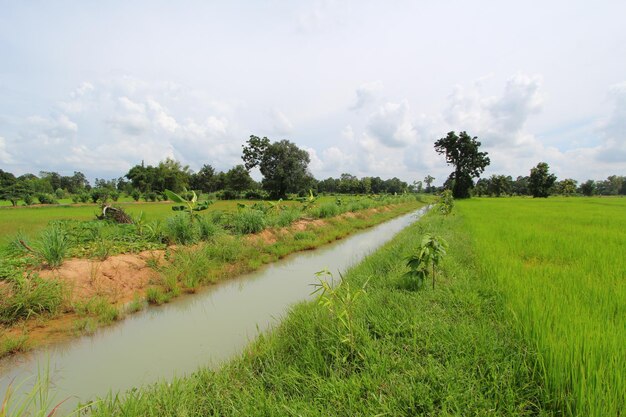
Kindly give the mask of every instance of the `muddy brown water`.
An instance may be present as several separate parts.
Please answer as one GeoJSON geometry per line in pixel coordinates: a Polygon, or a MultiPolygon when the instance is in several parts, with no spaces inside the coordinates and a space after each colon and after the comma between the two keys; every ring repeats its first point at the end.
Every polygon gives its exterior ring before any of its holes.
{"type": "Polygon", "coordinates": [[[115,325],[99,330],[94,334],[25,354],[20,354],[0,361],[0,400],[13,380],[15,385],[26,380],[24,387],[31,387],[39,372],[47,368],[51,375],[53,396],[57,403],[69,397],[62,407],[67,411],[79,404],[111,392],[122,392],[131,388],[186,375],[204,366],[214,368],[241,352],[245,346],[261,332],[278,323],[292,304],[312,298],[313,284],[317,282],[316,272],[327,269],[337,276],[388,241],[401,230],[418,219],[427,210],[424,208],[416,212],[402,216],[313,251],[297,253],[252,273],[214,285],[192,296],[181,297],[164,306],[148,308],[115,325]]]}

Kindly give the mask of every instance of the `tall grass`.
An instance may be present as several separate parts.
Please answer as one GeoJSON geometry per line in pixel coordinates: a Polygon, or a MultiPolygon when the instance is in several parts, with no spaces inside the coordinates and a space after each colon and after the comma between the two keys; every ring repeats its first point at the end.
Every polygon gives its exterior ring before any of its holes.
{"type": "Polygon", "coordinates": [[[527,340],[538,349],[541,355],[538,364],[549,390],[550,399],[567,416],[620,416],[626,409],[626,264],[626,200],[598,198],[549,199],[476,199],[458,202],[458,210],[474,240],[485,278],[493,280],[505,294],[515,325],[527,340]]]}
{"type": "Polygon", "coordinates": [[[59,312],[64,301],[64,290],[63,286],[60,282],[53,280],[44,280],[35,275],[23,277],[18,275],[11,281],[0,287],[0,324],[9,325],[13,324],[19,320],[44,314],[54,314],[59,312]]]}
{"type": "Polygon", "coordinates": [[[165,228],[167,237],[173,242],[180,244],[188,244],[195,243],[198,237],[196,228],[191,216],[185,213],[180,213],[167,218],[165,228]]]}
{"type": "Polygon", "coordinates": [[[37,244],[37,251],[49,266],[54,268],[60,266],[67,254],[69,247],[69,241],[66,233],[59,225],[52,225],[43,231],[37,244]]]}
{"type": "Polygon", "coordinates": [[[245,234],[257,233],[266,228],[266,216],[262,211],[254,209],[243,209],[234,214],[231,220],[233,229],[236,233],[245,234]]]}

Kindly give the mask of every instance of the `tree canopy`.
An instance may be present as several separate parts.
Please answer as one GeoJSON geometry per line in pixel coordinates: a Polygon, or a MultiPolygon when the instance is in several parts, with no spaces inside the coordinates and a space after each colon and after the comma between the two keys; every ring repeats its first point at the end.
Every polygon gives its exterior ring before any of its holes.
{"type": "Polygon", "coordinates": [[[310,161],[308,152],[299,148],[293,143],[287,140],[283,140],[273,143],[266,137],[260,138],[252,134],[244,147],[242,158],[245,164],[245,168],[249,170],[258,166],[263,177],[262,185],[272,198],[280,198],[285,197],[287,193],[296,193],[302,190],[307,185],[310,175],[307,168],[310,161]]]}
{"type": "Polygon", "coordinates": [[[549,166],[546,162],[541,162],[537,164],[537,166],[532,168],[530,172],[529,182],[528,187],[531,194],[534,198],[540,197],[547,198],[550,194],[550,190],[556,181],[557,177],[553,174],[549,173],[549,166]]]}
{"type": "Polygon", "coordinates": [[[455,169],[450,175],[446,183],[446,187],[452,189],[454,198],[470,198],[469,190],[473,187],[473,178],[478,177],[491,162],[486,152],[479,152],[479,148],[481,144],[476,137],[472,137],[463,131],[457,136],[455,132],[451,130],[446,137],[440,139],[435,142],[435,149],[437,153],[445,155],[447,163],[454,165],[455,169]]]}

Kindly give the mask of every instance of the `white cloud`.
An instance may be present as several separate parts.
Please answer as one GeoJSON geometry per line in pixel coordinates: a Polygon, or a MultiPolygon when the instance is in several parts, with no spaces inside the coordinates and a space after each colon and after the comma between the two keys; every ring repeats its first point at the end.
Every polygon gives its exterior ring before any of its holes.
{"type": "Polygon", "coordinates": [[[6,144],[6,140],[1,135],[0,137],[0,161],[4,164],[11,164],[14,162],[12,156],[8,153],[6,144]]]}
{"type": "Polygon", "coordinates": [[[609,95],[613,105],[612,113],[602,128],[603,142],[598,151],[597,158],[600,162],[613,163],[626,163],[626,82],[612,86],[609,91],[609,95]]]}
{"type": "Polygon", "coordinates": [[[388,102],[378,108],[378,110],[370,115],[367,127],[368,131],[383,144],[390,147],[404,147],[413,142],[416,138],[416,132],[412,123],[410,115],[409,105],[407,99],[398,103],[388,102]]]}
{"type": "Polygon", "coordinates": [[[356,89],[356,100],[354,104],[349,108],[352,110],[359,110],[371,104],[375,103],[378,99],[383,89],[383,84],[379,81],[372,82],[363,84],[356,89]]]}

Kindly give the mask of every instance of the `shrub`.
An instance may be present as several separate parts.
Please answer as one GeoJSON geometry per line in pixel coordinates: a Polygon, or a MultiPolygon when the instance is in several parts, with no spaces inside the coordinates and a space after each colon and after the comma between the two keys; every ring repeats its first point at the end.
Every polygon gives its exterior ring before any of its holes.
{"type": "Polygon", "coordinates": [[[158,197],[157,193],[150,191],[152,192],[147,192],[143,194],[143,197],[146,202],[150,201],[153,202],[157,201],[158,197]]]}
{"type": "Polygon", "coordinates": [[[255,200],[262,200],[267,198],[269,195],[265,192],[261,190],[249,190],[245,192],[244,196],[246,199],[255,200]]]}
{"type": "Polygon", "coordinates": [[[257,233],[263,230],[266,226],[266,221],[264,213],[258,210],[250,209],[244,209],[237,212],[232,219],[232,225],[236,233],[245,234],[257,233]]]}
{"type": "Polygon", "coordinates": [[[34,200],[32,195],[28,194],[27,194],[23,196],[24,204],[28,206],[33,204],[34,200]]]}
{"type": "Polygon", "coordinates": [[[43,193],[41,193],[37,195],[37,199],[39,200],[40,204],[56,204],[57,200],[52,195],[43,193]]]}
{"type": "Polygon", "coordinates": [[[130,196],[133,198],[134,201],[139,201],[139,200],[141,197],[141,192],[139,190],[135,189],[131,192],[130,196]]]}
{"type": "Polygon", "coordinates": [[[223,190],[216,193],[216,197],[221,200],[232,200],[239,199],[240,197],[239,193],[235,191],[226,189],[228,190],[223,190]]]}

